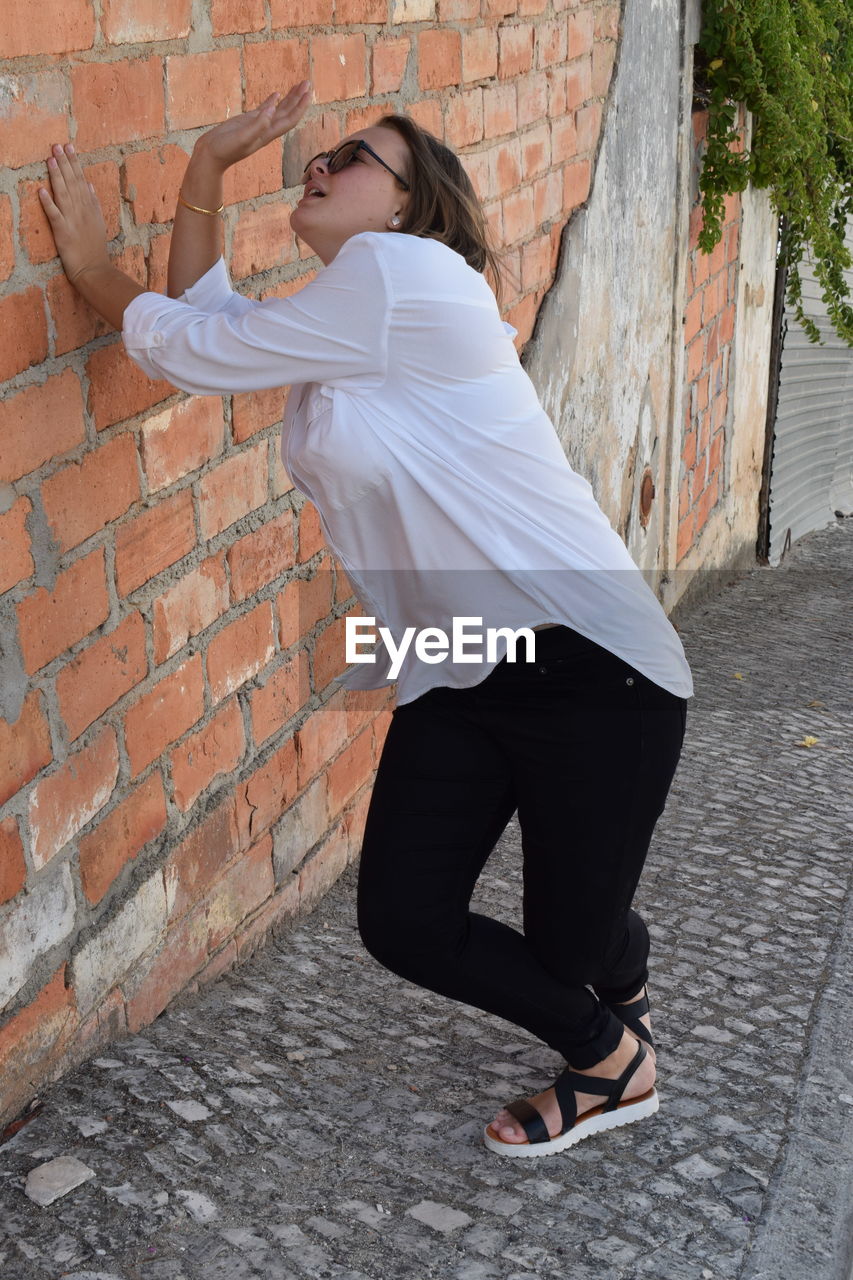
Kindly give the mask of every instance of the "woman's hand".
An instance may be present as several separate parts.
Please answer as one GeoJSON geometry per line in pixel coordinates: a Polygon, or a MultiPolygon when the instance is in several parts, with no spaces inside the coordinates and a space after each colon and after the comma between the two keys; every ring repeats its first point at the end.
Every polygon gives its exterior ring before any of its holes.
{"type": "Polygon", "coordinates": [[[265,145],[292,129],[299,121],[310,103],[312,94],[310,81],[306,80],[294,86],[283,98],[277,91],[256,109],[228,119],[201,136],[196,143],[196,149],[202,151],[207,161],[224,170],[251,155],[265,145]]]}
{"type": "Polygon", "coordinates": [[[92,269],[110,265],[106,228],[100,207],[92,185],[86,179],[71,143],[64,148],[56,144],[47,163],[53,197],[44,187],[38,190],[53,233],[57,250],[67,277],[72,284],[84,273],[92,269]]]}

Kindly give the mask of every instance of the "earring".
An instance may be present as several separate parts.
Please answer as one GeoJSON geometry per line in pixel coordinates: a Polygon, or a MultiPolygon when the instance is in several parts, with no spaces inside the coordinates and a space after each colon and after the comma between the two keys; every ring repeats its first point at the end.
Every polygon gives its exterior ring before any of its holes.
{"type": "Polygon", "coordinates": [[[399,225],[400,221],[401,220],[397,217],[395,216],[391,219],[392,225],[396,226],[399,225]]]}

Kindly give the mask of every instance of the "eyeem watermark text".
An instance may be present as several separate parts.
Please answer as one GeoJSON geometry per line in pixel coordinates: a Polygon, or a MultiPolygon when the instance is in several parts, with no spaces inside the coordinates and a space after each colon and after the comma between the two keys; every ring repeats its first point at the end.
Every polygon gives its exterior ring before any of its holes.
{"type": "MultiPolygon", "coordinates": [[[[391,679],[396,679],[413,641],[415,654],[423,662],[435,664],[443,661],[450,655],[453,663],[479,663],[483,661],[483,644],[482,617],[453,617],[451,638],[444,629],[436,627],[421,628],[406,627],[398,647],[388,627],[380,626],[377,631],[393,661],[388,674],[391,679]],[[468,652],[468,646],[479,645],[480,652],[468,652]],[[479,633],[468,629],[480,626],[479,633]]],[[[532,628],[488,627],[485,632],[486,662],[498,661],[497,642],[502,636],[507,642],[506,660],[516,662],[516,646],[521,637],[525,642],[525,661],[535,661],[535,636],[532,628]]],[[[360,646],[376,642],[375,617],[349,617],[345,619],[345,658],[347,663],[375,663],[377,655],[360,652],[360,646]]]]}

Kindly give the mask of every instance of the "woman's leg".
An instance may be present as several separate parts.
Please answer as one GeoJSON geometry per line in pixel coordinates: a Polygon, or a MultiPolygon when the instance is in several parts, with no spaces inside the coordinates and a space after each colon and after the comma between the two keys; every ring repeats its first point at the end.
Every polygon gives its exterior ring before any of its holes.
{"type": "Polygon", "coordinates": [[[359,929],[366,948],[386,967],[425,988],[506,1018],[556,1048],[569,1042],[580,1046],[578,1065],[599,1060],[621,1036],[621,1025],[583,985],[573,989],[543,965],[526,937],[508,926],[468,909],[469,899],[483,866],[516,807],[516,792],[509,755],[480,722],[477,687],[465,690],[436,689],[395,711],[388,731],[366,821],[360,865],[357,901],[359,929]]]}
{"type": "MultiPolygon", "coordinates": [[[[537,640],[537,664],[496,670],[496,679],[483,685],[485,722],[493,724],[498,742],[511,755],[524,853],[524,915],[526,939],[545,969],[572,988],[587,983],[606,1001],[627,1001],[641,990],[647,976],[649,937],[643,921],[630,907],[658,816],[662,812],[679,756],[684,732],[684,702],[595,644],[565,629],[563,636],[551,630],[537,640]],[[512,725],[501,735],[497,728],[510,701],[515,705],[512,725]]],[[[618,1062],[637,1045],[614,1018],[614,1042],[598,1057],[607,1062],[619,1043],[618,1062]]],[[[558,1048],[577,1070],[587,1070],[594,1064],[570,1037],[558,1048]]],[[[550,1089],[532,1102],[552,1112],[559,1131],[559,1114],[550,1089]]],[[[523,1138],[520,1124],[503,1111],[501,1121],[523,1138]]]]}

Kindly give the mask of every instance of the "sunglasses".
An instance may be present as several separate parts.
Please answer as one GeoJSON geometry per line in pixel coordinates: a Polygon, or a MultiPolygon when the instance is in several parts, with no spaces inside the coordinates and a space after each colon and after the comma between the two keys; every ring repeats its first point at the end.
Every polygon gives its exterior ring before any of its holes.
{"type": "Polygon", "coordinates": [[[303,181],[307,181],[309,172],[314,162],[319,159],[325,160],[329,172],[333,174],[338,172],[352,162],[356,160],[359,150],[363,149],[375,159],[393,175],[406,191],[410,190],[409,184],[398,174],[362,139],[345,142],[330,152],[321,152],[314,156],[305,167],[303,173],[303,181]]]}

